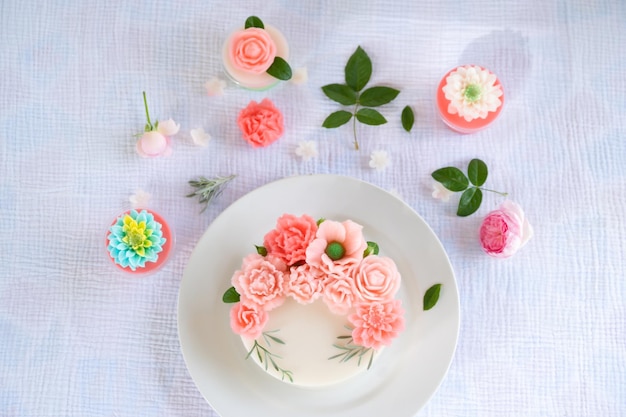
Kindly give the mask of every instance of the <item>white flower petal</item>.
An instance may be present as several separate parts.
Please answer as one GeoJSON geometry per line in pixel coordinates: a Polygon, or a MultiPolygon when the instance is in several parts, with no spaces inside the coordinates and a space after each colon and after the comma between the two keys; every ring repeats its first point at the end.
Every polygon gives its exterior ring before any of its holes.
{"type": "Polygon", "coordinates": [[[308,80],[308,71],[306,67],[302,67],[294,70],[291,80],[292,84],[303,84],[307,82],[308,80]]]}
{"type": "Polygon", "coordinates": [[[147,206],[149,201],[151,198],[151,194],[148,193],[140,189],[138,189],[135,193],[129,197],[129,200],[131,204],[132,208],[142,208],[147,206]]]}
{"type": "Polygon", "coordinates": [[[165,136],[171,137],[172,136],[178,133],[179,129],[180,129],[180,125],[176,123],[173,119],[169,119],[164,121],[160,121],[157,128],[157,131],[165,136]]]}
{"type": "Polygon", "coordinates": [[[432,186],[433,190],[432,194],[432,198],[439,199],[445,202],[449,201],[450,196],[454,193],[453,192],[444,187],[441,183],[437,182],[434,182],[432,186]]]}
{"type": "Polygon", "coordinates": [[[191,129],[190,134],[195,145],[199,146],[204,147],[208,146],[208,142],[211,140],[211,136],[207,133],[206,133],[202,127],[194,129],[191,129]]]}
{"type": "Polygon", "coordinates": [[[224,90],[226,87],[226,82],[218,77],[213,77],[205,83],[204,86],[207,92],[208,96],[220,96],[224,94],[224,90]]]}
{"type": "Polygon", "coordinates": [[[390,163],[390,159],[386,151],[373,151],[370,156],[369,166],[374,169],[378,170],[382,170],[386,168],[390,163]]]}
{"type": "Polygon", "coordinates": [[[312,141],[300,141],[295,151],[296,155],[300,156],[304,161],[317,157],[318,155],[317,147],[316,142],[312,141]]]}

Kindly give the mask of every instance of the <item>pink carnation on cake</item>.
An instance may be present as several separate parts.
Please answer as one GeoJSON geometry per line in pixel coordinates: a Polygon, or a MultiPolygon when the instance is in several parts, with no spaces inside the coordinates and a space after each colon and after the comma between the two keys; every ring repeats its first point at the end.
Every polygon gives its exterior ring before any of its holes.
{"type": "Polygon", "coordinates": [[[254,147],[264,147],[269,145],[282,136],[284,131],[283,116],[280,110],[274,106],[271,100],[266,98],[259,103],[252,101],[240,113],[237,120],[238,125],[243,134],[243,138],[254,147]]]}
{"type": "Polygon", "coordinates": [[[292,297],[301,304],[309,304],[311,303],[321,296],[322,288],[322,281],[323,277],[319,270],[316,269],[307,264],[304,264],[292,267],[286,284],[285,291],[286,295],[292,297]]]}
{"type": "Polygon", "coordinates": [[[355,303],[356,299],[354,281],[348,268],[344,271],[339,268],[335,268],[333,272],[329,273],[324,280],[323,289],[323,300],[331,312],[338,315],[344,315],[348,313],[355,303]]]}
{"type": "Polygon", "coordinates": [[[230,40],[230,47],[229,49],[230,59],[235,68],[252,73],[259,74],[266,72],[273,62],[276,56],[277,50],[276,44],[267,31],[260,28],[252,27],[247,29],[239,31],[233,34],[230,40]]]}
{"type": "Polygon", "coordinates": [[[296,216],[291,214],[285,214],[277,219],[276,228],[267,233],[264,238],[264,246],[267,250],[269,254],[281,259],[286,265],[291,266],[306,259],[306,249],[310,243],[314,239],[318,228],[315,220],[309,215],[296,216]]]}
{"type": "Polygon", "coordinates": [[[400,300],[395,299],[382,303],[364,303],[357,305],[355,313],[349,316],[349,320],[354,327],[352,333],[352,337],[355,344],[365,347],[376,349],[390,345],[392,342],[404,328],[404,310],[402,309],[400,300]]]}
{"type": "Polygon", "coordinates": [[[506,258],[511,256],[524,246],[533,235],[533,230],[520,206],[512,201],[506,200],[498,209],[491,212],[486,216],[480,228],[480,238],[481,246],[488,255],[501,258],[506,258]]]}
{"type": "Polygon", "coordinates": [[[390,258],[373,255],[371,255],[364,258],[358,266],[356,266],[353,276],[357,293],[361,300],[368,302],[383,302],[392,299],[400,288],[401,281],[401,277],[394,261],[390,258]]]}
{"type": "Polygon", "coordinates": [[[362,226],[350,220],[342,222],[328,220],[324,220],[319,226],[315,238],[306,250],[306,262],[323,270],[332,271],[335,266],[340,265],[354,264],[362,260],[364,251],[367,247],[367,243],[363,236],[362,230],[362,226]]]}
{"type": "Polygon", "coordinates": [[[261,307],[253,303],[241,302],[234,304],[230,311],[230,325],[233,332],[249,339],[255,339],[260,336],[269,318],[268,313],[261,307]]]}
{"type": "Polygon", "coordinates": [[[240,270],[236,271],[232,277],[232,285],[241,296],[246,301],[258,304],[268,311],[279,306],[284,302],[285,298],[284,288],[286,279],[285,274],[287,269],[285,264],[277,258],[270,256],[263,257],[257,254],[250,254],[243,259],[242,265],[240,270]]]}

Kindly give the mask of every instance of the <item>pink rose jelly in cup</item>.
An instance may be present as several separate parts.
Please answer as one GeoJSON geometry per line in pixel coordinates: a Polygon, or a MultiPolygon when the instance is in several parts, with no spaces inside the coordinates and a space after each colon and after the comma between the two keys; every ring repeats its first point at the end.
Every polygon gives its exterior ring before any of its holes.
{"type": "Polygon", "coordinates": [[[272,26],[266,24],[264,29],[252,27],[246,29],[240,28],[230,33],[223,46],[222,57],[225,72],[232,81],[244,88],[261,91],[266,90],[276,85],[280,80],[266,73],[267,68],[272,64],[274,57],[279,56],[288,62],[289,54],[289,47],[286,39],[280,31],[272,26]]]}

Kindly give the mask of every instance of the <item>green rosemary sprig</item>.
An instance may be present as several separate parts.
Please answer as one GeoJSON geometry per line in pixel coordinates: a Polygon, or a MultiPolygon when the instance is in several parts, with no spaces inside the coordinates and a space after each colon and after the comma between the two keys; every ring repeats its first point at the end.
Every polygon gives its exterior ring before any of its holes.
{"type": "MultiPolygon", "coordinates": [[[[353,344],[353,338],[349,335],[343,335],[336,338],[345,342],[342,344],[333,344],[334,347],[341,350],[342,352],[328,358],[328,360],[336,359],[340,359],[340,363],[349,361],[350,359],[357,358],[357,366],[361,366],[363,358],[369,353],[369,358],[367,368],[369,370],[373,362],[373,358],[375,353],[374,349],[353,344]]],[[[349,331],[353,330],[347,326],[345,326],[349,331]]]]}
{"type": "Polygon", "coordinates": [[[196,190],[185,197],[190,197],[199,196],[199,203],[200,203],[205,205],[201,212],[204,212],[208,207],[213,198],[217,197],[223,190],[226,184],[236,177],[236,175],[232,175],[225,177],[217,177],[209,179],[201,177],[195,180],[190,180],[189,184],[196,190]]]}
{"type": "Polygon", "coordinates": [[[289,379],[289,381],[293,383],[293,372],[282,368],[277,363],[275,359],[280,359],[281,357],[270,352],[268,349],[271,345],[271,341],[281,344],[286,344],[283,340],[271,334],[277,332],[278,330],[263,332],[262,335],[268,348],[264,347],[255,340],[253,345],[245,357],[246,360],[254,353],[256,353],[258,359],[261,364],[264,364],[266,372],[271,364],[273,369],[281,374],[281,380],[289,379]]]}

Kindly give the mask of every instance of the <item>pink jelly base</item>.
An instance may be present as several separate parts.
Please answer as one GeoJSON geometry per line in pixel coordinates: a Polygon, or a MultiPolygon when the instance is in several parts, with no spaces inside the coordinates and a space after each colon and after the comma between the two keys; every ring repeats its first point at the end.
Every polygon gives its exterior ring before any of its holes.
{"type": "MultiPolygon", "coordinates": [[[[453,130],[464,134],[475,133],[489,126],[499,115],[504,105],[504,93],[500,98],[502,104],[493,112],[489,112],[485,119],[475,119],[469,122],[457,114],[450,114],[448,111],[448,106],[450,101],[446,99],[442,88],[446,85],[446,78],[458,68],[454,68],[447,73],[441,80],[438,87],[437,94],[437,106],[440,115],[445,124],[453,130]]],[[[495,85],[500,85],[503,91],[504,91],[498,78],[495,85]]]]}
{"type": "MultiPolygon", "coordinates": [[[[120,270],[128,274],[139,275],[147,274],[156,271],[162,267],[168,259],[173,247],[173,235],[168,224],[162,216],[151,210],[137,208],[137,212],[144,210],[153,215],[156,222],[160,223],[162,227],[161,229],[163,236],[166,240],[162,251],[158,254],[158,258],[156,262],[147,262],[145,267],[141,268],[138,268],[134,271],[128,267],[123,267],[114,261],[106,249],[109,242],[107,238],[110,232],[107,230],[105,237],[105,248],[108,259],[120,270]]],[[[115,218],[115,219],[110,226],[114,225],[119,217],[129,214],[131,210],[127,210],[115,218]]]]}

